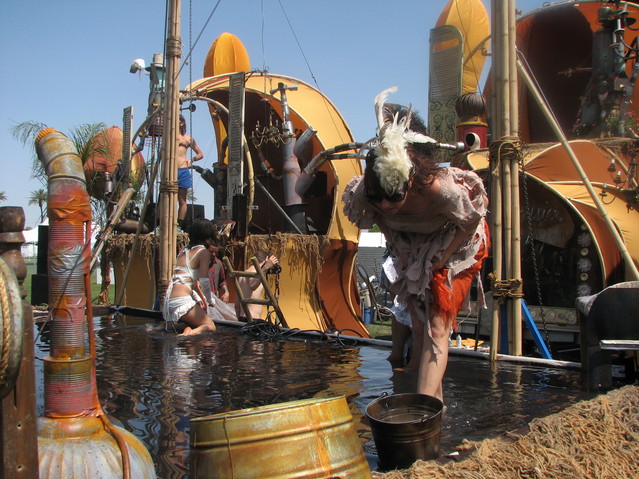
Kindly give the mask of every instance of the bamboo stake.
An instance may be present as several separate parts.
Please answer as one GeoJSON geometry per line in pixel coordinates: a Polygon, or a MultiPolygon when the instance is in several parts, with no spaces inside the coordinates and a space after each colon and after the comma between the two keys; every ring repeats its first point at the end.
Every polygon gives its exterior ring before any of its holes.
{"type": "Polygon", "coordinates": [[[560,127],[529,74],[518,58],[517,63],[519,71],[527,86],[559,140],[566,150],[587,190],[591,197],[614,239],[619,250],[626,263],[626,267],[632,277],[635,281],[639,280],[639,272],[636,265],[629,253],[623,240],[594,189],[591,183],[580,164],[578,159],[560,127]]]}
{"type": "MultiPolygon", "coordinates": [[[[508,277],[514,279],[521,279],[521,239],[519,173],[518,157],[512,154],[510,169],[510,182],[512,204],[511,208],[510,231],[510,240],[507,244],[510,251],[510,273],[508,277]]],[[[508,136],[519,137],[519,117],[516,44],[516,0],[508,0],[508,49],[509,71],[509,90],[510,100],[509,105],[510,119],[508,136]]],[[[512,322],[513,347],[511,353],[515,356],[521,356],[523,352],[522,347],[523,334],[522,321],[522,309],[521,298],[514,297],[509,300],[509,316],[512,322]]]]}
{"type": "Polygon", "coordinates": [[[160,223],[161,238],[160,245],[160,267],[158,291],[160,301],[162,301],[174,269],[176,254],[177,214],[177,136],[179,124],[179,104],[178,100],[179,90],[179,64],[181,55],[180,16],[181,0],[168,0],[168,19],[166,46],[166,88],[163,109],[164,126],[162,148],[162,169],[160,190],[161,194],[160,207],[161,212],[160,223]]]}
{"type": "MultiPolygon", "coordinates": [[[[491,27],[493,40],[492,45],[493,54],[492,59],[492,109],[492,129],[494,138],[501,138],[503,131],[502,121],[503,93],[501,86],[502,70],[501,66],[502,56],[501,36],[502,24],[494,19],[502,18],[502,1],[493,1],[491,7],[493,21],[491,27]]],[[[502,201],[500,173],[501,167],[495,156],[491,154],[490,159],[492,208],[491,224],[493,267],[493,282],[499,282],[502,278],[502,201]]],[[[490,352],[491,361],[495,361],[497,357],[499,340],[500,303],[493,295],[492,306],[490,352]]]]}

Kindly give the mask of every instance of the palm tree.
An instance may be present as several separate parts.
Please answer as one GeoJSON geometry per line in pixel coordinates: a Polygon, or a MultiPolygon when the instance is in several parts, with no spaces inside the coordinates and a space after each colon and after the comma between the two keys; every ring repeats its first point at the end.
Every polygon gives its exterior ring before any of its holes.
{"type": "Polygon", "coordinates": [[[0,191],[0,202],[3,202],[7,200],[7,197],[4,191],[0,191]]]}
{"type": "Polygon", "coordinates": [[[46,189],[39,189],[31,192],[31,197],[30,195],[28,205],[35,205],[37,204],[40,209],[40,213],[41,213],[40,217],[39,222],[42,222],[44,218],[45,206],[47,202],[48,197],[46,189]]]}
{"type": "MultiPolygon", "coordinates": [[[[101,151],[104,147],[96,142],[96,134],[106,128],[105,123],[93,123],[89,124],[82,124],[73,128],[68,136],[75,145],[83,165],[92,155],[104,152],[101,151]]],[[[46,186],[47,182],[46,173],[43,166],[39,160],[35,151],[35,139],[40,132],[49,127],[45,124],[40,122],[28,121],[15,125],[12,129],[13,136],[25,145],[32,145],[33,151],[32,176],[40,180],[42,184],[46,186]]]]}

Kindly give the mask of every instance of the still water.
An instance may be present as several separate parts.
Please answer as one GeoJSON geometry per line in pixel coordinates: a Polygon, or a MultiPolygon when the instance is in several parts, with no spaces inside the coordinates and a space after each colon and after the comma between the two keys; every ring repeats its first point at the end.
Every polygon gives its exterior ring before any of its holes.
{"type": "MultiPolygon", "coordinates": [[[[365,407],[380,395],[415,391],[416,377],[414,373],[393,372],[386,358],[390,349],[368,345],[357,345],[350,341],[329,341],[297,335],[286,337],[256,337],[239,328],[219,327],[217,333],[203,338],[179,338],[174,334],[152,329],[155,324],[149,319],[117,315],[96,319],[97,383],[102,406],[114,423],[133,433],[144,443],[151,455],[159,479],[188,478],[189,450],[189,420],[194,417],[294,400],[341,395],[347,397],[366,455],[375,455],[375,448],[364,413],[365,407]]],[[[484,360],[451,355],[444,384],[445,403],[448,407],[442,425],[442,451],[447,454],[464,439],[479,440],[524,426],[532,419],[554,413],[580,400],[593,397],[581,390],[578,371],[505,363],[493,367],[484,360]]],[[[43,414],[43,388],[42,361],[36,360],[38,416],[43,414]]],[[[36,358],[48,356],[48,332],[46,326],[36,341],[36,358]]]]}

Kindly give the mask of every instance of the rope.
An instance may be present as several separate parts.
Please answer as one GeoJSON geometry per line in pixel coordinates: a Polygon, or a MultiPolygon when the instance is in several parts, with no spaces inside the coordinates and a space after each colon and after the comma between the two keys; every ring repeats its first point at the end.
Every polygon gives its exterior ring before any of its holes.
{"type": "Polygon", "coordinates": [[[11,322],[10,317],[11,311],[8,292],[8,289],[5,283],[5,276],[3,273],[0,277],[0,302],[3,326],[2,347],[0,358],[0,389],[4,389],[7,384],[7,376],[9,364],[9,357],[12,331],[10,325],[11,322]]]}
{"type": "Polygon", "coordinates": [[[160,183],[160,192],[177,193],[178,191],[178,182],[176,181],[166,181],[160,183]]]}
{"type": "Polygon", "coordinates": [[[511,162],[516,160],[520,165],[523,161],[523,157],[521,147],[521,140],[517,137],[509,137],[507,136],[495,141],[491,144],[490,151],[491,160],[500,163],[502,160],[511,162]]]}
{"type": "Polygon", "coordinates": [[[511,298],[524,298],[522,286],[524,282],[520,279],[512,279],[496,280],[496,276],[495,273],[490,273],[489,277],[494,298],[498,300],[499,304],[504,304],[505,300],[511,298]]]}

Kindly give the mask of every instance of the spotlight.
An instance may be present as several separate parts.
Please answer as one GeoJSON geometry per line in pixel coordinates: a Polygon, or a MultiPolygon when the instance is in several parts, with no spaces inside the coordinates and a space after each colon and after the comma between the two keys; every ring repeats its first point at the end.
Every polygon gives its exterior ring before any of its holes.
{"type": "Polygon", "coordinates": [[[142,59],[137,59],[132,62],[132,63],[130,67],[130,73],[137,73],[137,72],[145,69],[145,61],[142,59]]]}

